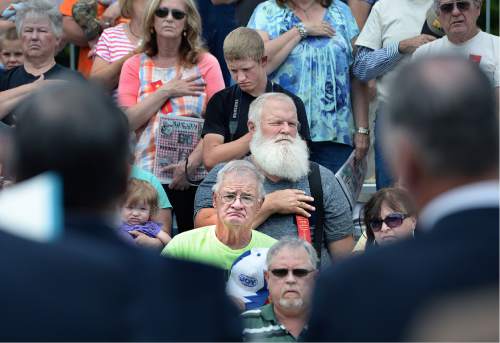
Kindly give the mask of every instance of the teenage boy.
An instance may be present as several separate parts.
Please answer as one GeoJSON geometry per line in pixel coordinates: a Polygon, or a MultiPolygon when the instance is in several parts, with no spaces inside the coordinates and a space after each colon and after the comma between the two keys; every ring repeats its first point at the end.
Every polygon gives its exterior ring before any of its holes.
{"type": "Polygon", "coordinates": [[[204,139],[203,150],[203,160],[205,167],[209,170],[219,163],[242,158],[249,153],[249,143],[252,136],[247,127],[249,104],[260,95],[267,92],[275,92],[284,93],[292,98],[297,109],[298,120],[300,124],[299,134],[306,141],[310,141],[309,129],[304,104],[300,99],[283,88],[279,85],[268,80],[266,70],[267,58],[264,54],[264,44],[260,36],[255,30],[244,27],[239,27],[231,32],[224,41],[224,56],[231,75],[236,84],[220,91],[211,98],[206,108],[205,121],[202,133],[204,139]]]}

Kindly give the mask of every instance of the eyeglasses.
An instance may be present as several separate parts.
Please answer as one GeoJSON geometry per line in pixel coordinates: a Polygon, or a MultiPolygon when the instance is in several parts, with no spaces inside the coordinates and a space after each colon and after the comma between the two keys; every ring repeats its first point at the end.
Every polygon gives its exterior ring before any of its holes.
{"type": "Polygon", "coordinates": [[[397,213],[392,213],[388,215],[387,215],[385,219],[374,219],[369,221],[369,225],[371,229],[375,232],[376,232],[380,231],[382,227],[382,223],[384,223],[391,229],[399,227],[408,216],[407,214],[397,213]]]}
{"type": "Polygon", "coordinates": [[[471,3],[468,1],[455,1],[457,2],[453,2],[442,4],[439,7],[440,11],[444,13],[452,13],[456,4],[457,9],[461,12],[467,11],[471,8],[471,3]]]}
{"type": "Polygon", "coordinates": [[[279,278],[283,278],[287,276],[291,271],[293,275],[293,276],[298,278],[302,278],[306,276],[316,270],[301,269],[303,268],[291,269],[279,268],[277,269],[272,269],[271,272],[273,275],[279,278]]]}
{"type": "Polygon", "coordinates": [[[171,13],[173,18],[177,20],[182,20],[186,15],[186,13],[180,10],[176,9],[171,9],[164,7],[160,7],[154,12],[156,16],[160,18],[164,18],[168,16],[170,12],[171,13]]]}
{"type": "Polygon", "coordinates": [[[220,195],[220,197],[225,204],[232,204],[239,198],[240,202],[244,205],[246,206],[250,206],[254,204],[256,199],[254,196],[243,194],[229,193],[225,193],[220,195]]]}

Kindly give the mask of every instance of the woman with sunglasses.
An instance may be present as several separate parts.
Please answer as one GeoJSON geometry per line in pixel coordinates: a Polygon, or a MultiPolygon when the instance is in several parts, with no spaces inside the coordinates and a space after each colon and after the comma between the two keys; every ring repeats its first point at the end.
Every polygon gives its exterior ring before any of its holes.
{"type": "Polygon", "coordinates": [[[183,231],[193,228],[193,206],[196,187],[190,185],[187,175],[202,174],[199,168],[201,164],[202,140],[197,144],[201,130],[200,122],[208,100],[215,93],[224,88],[224,82],[218,61],[203,48],[201,40],[201,19],[193,0],[150,0],[144,11],[142,53],[132,57],[125,62],[121,71],[118,90],[119,103],[126,111],[131,127],[136,133],[138,141],[135,152],[137,166],[156,175],[162,182],[173,207],[179,230],[183,231]]]}
{"type": "Polygon", "coordinates": [[[119,4],[121,16],[130,19],[129,23],[124,23],[105,29],[99,38],[95,50],[95,55],[90,77],[100,82],[107,88],[112,90],[117,87],[121,69],[123,64],[127,59],[135,54],[142,42],[142,19],[144,10],[147,0],[118,0],[119,4]]]}
{"type": "Polygon", "coordinates": [[[383,188],[375,193],[364,206],[363,213],[363,220],[366,229],[364,234],[359,240],[353,251],[356,253],[375,246],[380,246],[391,243],[398,240],[412,237],[416,224],[416,208],[410,196],[405,190],[398,188],[383,188]]]}

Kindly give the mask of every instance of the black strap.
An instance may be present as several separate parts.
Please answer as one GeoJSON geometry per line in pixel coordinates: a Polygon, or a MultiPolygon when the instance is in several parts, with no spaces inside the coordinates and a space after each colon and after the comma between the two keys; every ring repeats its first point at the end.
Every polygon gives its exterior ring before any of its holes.
{"type": "MultiPolygon", "coordinates": [[[[240,114],[240,110],[242,98],[242,92],[239,86],[235,85],[232,96],[233,96],[233,109],[232,114],[229,121],[229,129],[230,141],[234,141],[234,136],[237,130],[238,124],[238,118],[240,114]]],[[[274,93],[274,84],[271,80],[270,85],[270,91],[274,93]]],[[[267,87],[266,85],[266,92],[268,92],[267,87]]]]}
{"type": "Polygon", "coordinates": [[[240,105],[242,96],[240,87],[236,84],[235,87],[233,91],[233,100],[234,98],[233,107],[233,111],[229,121],[229,127],[230,141],[233,141],[238,125],[238,120],[240,109],[240,105]]]}
{"type": "Polygon", "coordinates": [[[319,262],[321,260],[321,253],[323,242],[323,234],[324,228],[323,226],[324,214],[323,191],[321,181],[321,177],[318,164],[314,162],[310,162],[310,172],[308,175],[309,186],[311,195],[314,199],[315,212],[316,216],[316,223],[314,233],[313,244],[318,255],[319,262]]]}

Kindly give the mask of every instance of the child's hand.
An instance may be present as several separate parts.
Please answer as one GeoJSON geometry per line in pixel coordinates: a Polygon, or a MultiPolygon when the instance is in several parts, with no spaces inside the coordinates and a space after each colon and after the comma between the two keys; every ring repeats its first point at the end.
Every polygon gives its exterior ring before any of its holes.
{"type": "Polygon", "coordinates": [[[151,248],[159,250],[163,248],[164,246],[160,239],[156,238],[149,237],[149,236],[141,232],[134,230],[128,232],[134,237],[134,241],[137,245],[149,248],[151,248]]]}

